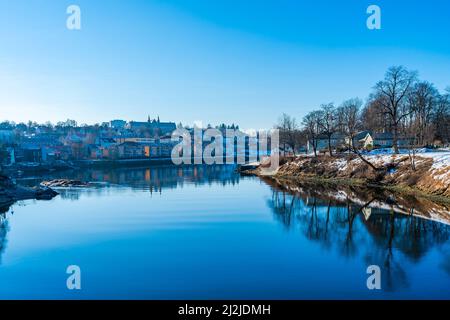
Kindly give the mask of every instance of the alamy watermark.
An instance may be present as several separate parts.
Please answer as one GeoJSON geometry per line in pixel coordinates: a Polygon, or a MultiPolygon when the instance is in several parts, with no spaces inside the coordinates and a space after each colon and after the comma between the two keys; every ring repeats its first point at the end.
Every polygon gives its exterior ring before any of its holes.
{"type": "Polygon", "coordinates": [[[81,30],[81,10],[79,6],[77,5],[71,5],[67,7],[66,12],[69,16],[67,17],[66,24],[67,29],[72,30],[81,30]]]}
{"type": "MultiPolygon", "coordinates": [[[[72,30],[81,30],[81,8],[77,5],[73,4],[67,7],[66,12],[69,16],[67,17],[66,24],[67,29],[72,30]]],[[[367,7],[366,12],[369,16],[366,21],[366,25],[369,30],[381,30],[381,8],[377,5],[373,4],[367,7]]]]}
{"type": "Polygon", "coordinates": [[[367,14],[371,15],[367,18],[366,25],[369,30],[380,30],[381,28],[381,8],[377,5],[370,5],[367,9],[367,14]]]}
{"type": "Polygon", "coordinates": [[[371,265],[367,267],[366,272],[366,273],[370,275],[367,280],[366,283],[368,289],[371,290],[380,290],[381,288],[381,270],[379,266],[377,265],[371,265]]]}
{"type": "Polygon", "coordinates": [[[66,283],[67,289],[72,290],[81,290],[81,270],[79,266],[77,265],[69,265],[66,270],[66,273],[70,275],[69,276],[66,281],[66,283]]]}
{"type": "Polygon", "coordinates": [[[204,129],[195,125],[193,129],[178,128],[172,134],[172,141],[177,143],[173,148],[171,154],[172,162],[177,165],[186,164],[243,164],[255,162],[263,160],[267,162],[267,166],[274,170],[278,168],[279,164],[279,132],[277,129],[269,130],[251,130],[244,132],[238,129],[227,129],[221,130],[213,128],[204,129]]]}

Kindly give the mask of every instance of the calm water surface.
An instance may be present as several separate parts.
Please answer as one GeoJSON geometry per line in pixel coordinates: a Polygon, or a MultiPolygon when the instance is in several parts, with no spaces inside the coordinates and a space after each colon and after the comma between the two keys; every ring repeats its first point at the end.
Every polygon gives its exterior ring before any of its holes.
{"type": "MultiPolygon", "coordinates": [[[[438,215],[417,214],[416,200],[409,200],[401,207],[387,196],[385,203],[382,197],[362,198],[341,190],[317,189],[312,187],[284,190],[273,183],[250,177],[241,177],[229,166],[207,167],[200,166],[187,168],[165,167],[142,169],[135,168],[64,173],[59,176],[97,182],[92,187],[57,190],[62,194],[50,201],[23,201],[4,209],[0,230],[0,298],[79,299],[123,298],[128,299],[296,299],[323,298],[340,299],[361,298],[450,298],[450,229],[447,224],[445,207],[438,215]],[[66,290],[67,265],[78,265],[81,269],[82,290],[77,291],[66,290]],[[379,265],[382,272],[382,290],[368,291],[366,268],[370,265],[379,265]]],[[[42,178],[35,180],[21,180],[23,184],[39,182],[42,178]]]]}

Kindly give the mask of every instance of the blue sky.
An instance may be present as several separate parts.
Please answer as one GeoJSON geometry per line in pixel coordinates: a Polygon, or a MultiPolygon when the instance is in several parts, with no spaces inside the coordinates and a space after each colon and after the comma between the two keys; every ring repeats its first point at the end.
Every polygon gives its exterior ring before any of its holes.
{"type": "Polygon", "coordinates": [[[191,124],[198,119],[204,123],[238,123],[244,128],[271,128],[283,111],[299,119],[307,112],[326,102],[339,103],[346,98],[359,97],[365,99],[389,66],[400,64],[419,72],[421,78],[431,81],[441,90],[450,85],[450,2],[446,0],[417,1],[395,0],[298,1],[210,0],[129,0],[125,1],[91,0],[0,0],[0,120],[54,122],[70,118],[82,123],[94,123],[114,119],[145,120],[148,116],[191,124]],[[66,30],[66,7],[75,3],[81,7],[82,31],[66,30]],[[371,4],[380,5],[382,12],[382,30],[371,31],[366,28],[366,9],[371,4]]]}

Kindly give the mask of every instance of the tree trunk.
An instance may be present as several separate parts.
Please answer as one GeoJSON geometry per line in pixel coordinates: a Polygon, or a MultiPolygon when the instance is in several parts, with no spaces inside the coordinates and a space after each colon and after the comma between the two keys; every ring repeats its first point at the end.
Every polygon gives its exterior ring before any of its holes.
{"type": "Polygon", "coordinates": [[[331,136],[328,136],[328,144],[329,152],[330,156],[332,156],[332,152],[331,141],[331,136]]]}
{"type": "Polygon", "coordinates": [[[399,154],[398,141],[398,124],[395,124],[393,130],[393,144],[394,152],[395,154],[399,154]]]}
{"type": "Polygon", "coordinates": [[[352,148],[353,152],[365,163],[369,165],[372,169],[376,171],[381,170],[378,168],[374,166],[376,165],[374,165],[369,161],[362,156],[356,148],[352,148]]]}
{"type": "Polygon", "coordinates": [[[313,146],[314,156],[317,157],[317,149],[316,142],[317,141],[313,140],[313,146]]]}

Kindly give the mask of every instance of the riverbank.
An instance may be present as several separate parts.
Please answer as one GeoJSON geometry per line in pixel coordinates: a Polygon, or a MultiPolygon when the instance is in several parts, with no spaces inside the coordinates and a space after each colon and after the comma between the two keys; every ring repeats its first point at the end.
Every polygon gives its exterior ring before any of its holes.
{"type": "Polygon", "coordinates": [[[16,184],[9,177],[0,174],[0,207],[6,206],[20,200],[36,199],[37,200],[47,200],[51,199],[59,194],[52,189],[47,187],[43,187],[37,186],[33,188],[24,187],[16,184]]]}
{"type": "Polygon", "coordinates": [[[302,181],[315,181],[319,183],[332,183],[383,188],[395,191],[431,197],[446,202],[450,202],[450,152],[442,152],[416,155],[412,157],[406,154],[394,155],[390,154],[376,155],[365,155],[363,160],[355,155],[321,156],[317,157],[301,156],[289,159],[282,159],[279,168],[275,171],[270,171],[264,164],[251,172],[257,176],[302,181]]]}

